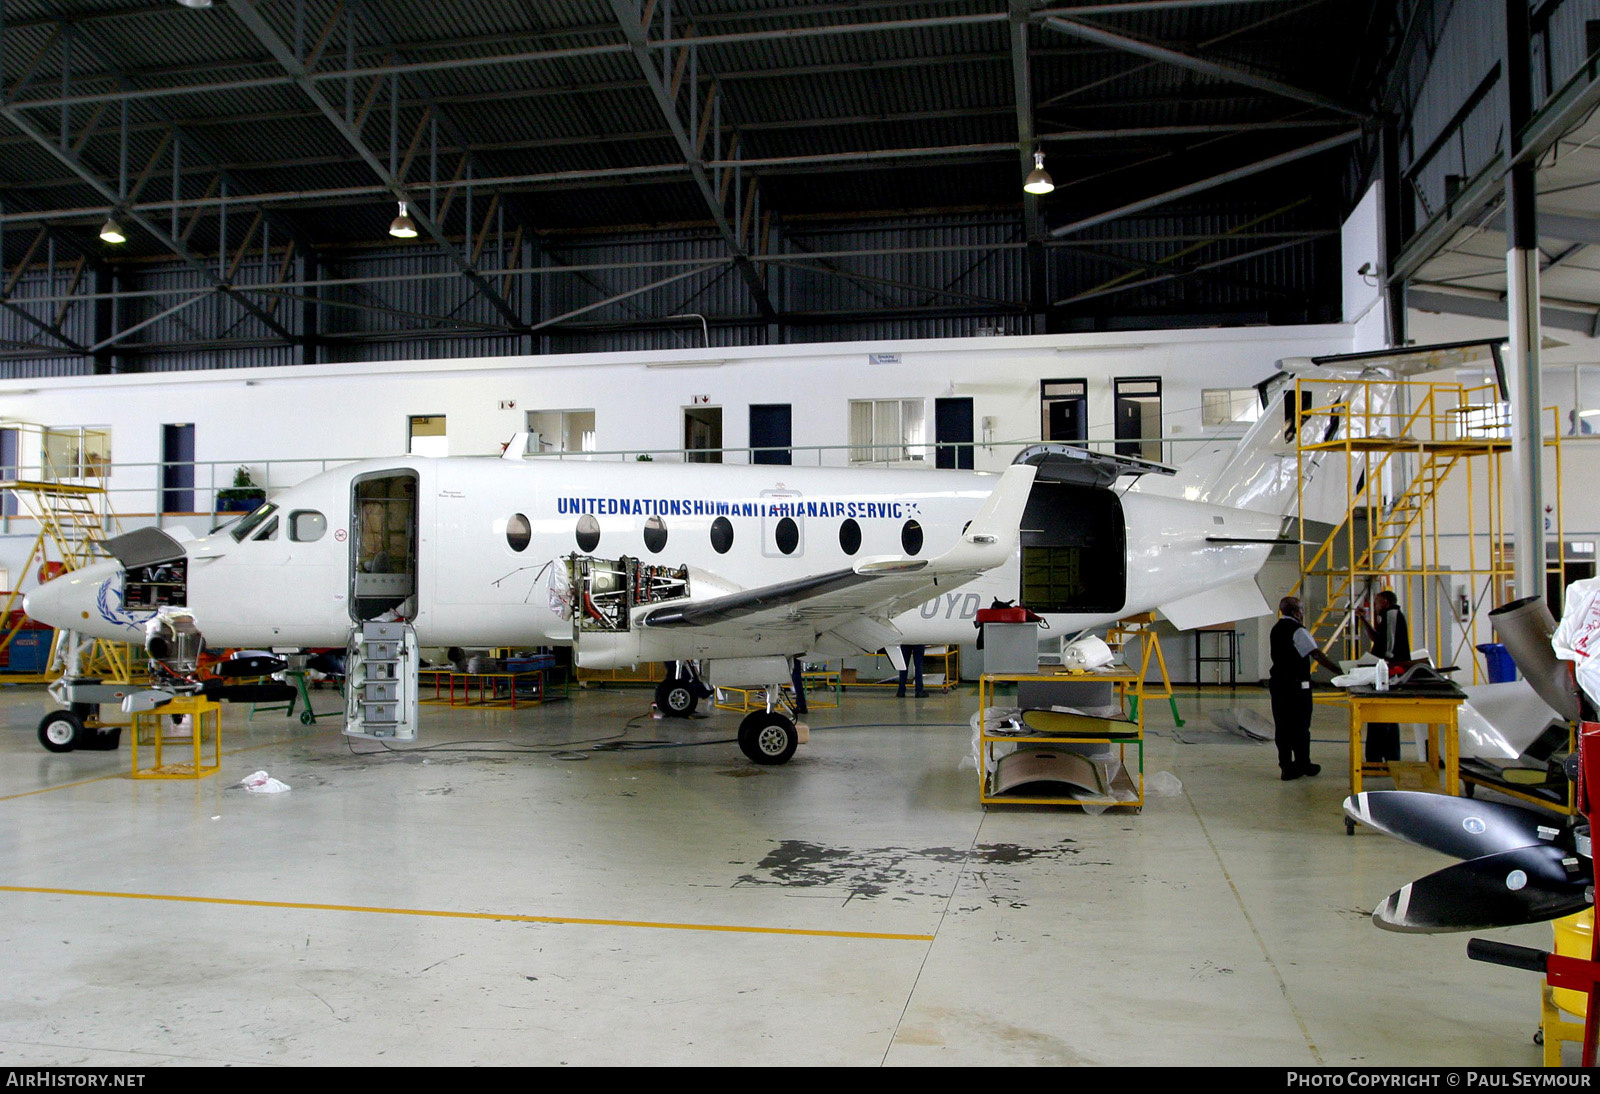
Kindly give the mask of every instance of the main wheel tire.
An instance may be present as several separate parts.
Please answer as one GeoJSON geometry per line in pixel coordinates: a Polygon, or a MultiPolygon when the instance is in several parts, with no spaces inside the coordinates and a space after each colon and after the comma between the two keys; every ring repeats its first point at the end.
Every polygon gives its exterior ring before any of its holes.
{"type": "Polygon", "coordinates": [[[63,753],[73,751],[84,737],[85,730],[81,720],[70,711],[58,710],[46,715],[39,724],[38,737],[44,748],[55,753],[63,753]]]}
{"type": "Polygon", "coordinates": [[[756,711],[746,716],[740,727],[738,740],[742,752],[757,765],[774,766],[786,763],[792,758],[798,746],[799,734],[793,722],[777,712],[756,711]]]}
{"type": "Polygon", "coordinates": [[[700,699],[691,680],[667,680],[658,685],[655,696],[656,705],[663,715],[670,717],[690,717],[695,713],[700,699]]]}

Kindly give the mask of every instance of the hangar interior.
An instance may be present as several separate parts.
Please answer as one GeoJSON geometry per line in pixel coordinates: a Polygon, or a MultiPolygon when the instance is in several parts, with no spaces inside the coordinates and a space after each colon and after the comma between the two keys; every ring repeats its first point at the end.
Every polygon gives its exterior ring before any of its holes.
{"type": "MultiPolygon", "coordinates": [[[[1446,345],[1449,369],[1405,378],[1462,392],[1448,419],[1493,469],[1436,486],[1416,537],[1426,561],[1390,564],[1419,640],[1476,684],[1487,676],[1477,612],[1595,577],[1600,501],[1589,490],[1600,410],[1600,159],[1600,0],[857,0],[576,0],[534,5],[492,0],[0,0],[0,606],[42,605],[92,565],[125,567],[81,618],[189,606],[199,629],[259,651],[343,647],[297,611],[316,600],[341,626],[414,622],[434,676],[414,682],[415,740],[342,734],[356,673],[224,705],[204,741],[204,711],[79,735],[50,750],[42,717],[73,697],[45,690],[77,648],[20,614],[0,618],[0,798],[8,996],[0,1014],[0,1060],[10,1066],[792,1064],[1538,1066],[1539,978],[1466,958],[1463,935],[1377,932],[1370,915],[1397,888],[1446,865],[1438,854],[1345,822],[1347,714],[1319,701],[1310,732],[1321,775],[1281,780],[1271,739],[1269,606],[1303,586],[1304,544],[1340,526],[1290,474],[1270,522],[1235,532],[1216,486],[1255,443],[1292,462],[1311,413],[1272,378],[1383,350],[1446,345]],[[1137,725],[1137,805],[992,803],[981,742],[982,679],[1005,671],[977,625],[999,563],[956,565],[994,538],[977,501],[1073,452],[1093,453],[1052,517],[1020,531],[1080,551],[1034,585],[1095,609],[1104,635],[1125,606],[1166,655],[1127,684],[1137,725]],[[901,631],[864,617],[836,629],[853,653],[810,656],[808,739],[782,764],[757,761],[740,728],[774,702],[766,680],[734,674],[689,717],[667,717],[663,661],[757,668],[717,627],[745,617],[744,643],[774,643],[867,577],[908,583],[901,631]],[[598,559],[661,587],[591,666],[526,621],[571,599],[598,559]],[[194,742],[190,778],[137,778],[142,753],[194,742]],[[895,693],[900,646],[927,646],[926,695],[895,693]],[[721,528],[692,504],[762,498],[721,528]],[[488,500],[459,546],[443,508],[488,500]],[[428,614],[453,605],[486,629],[432,630],[428,614]],[[959,574],[931,591],[881,560],[959,574]],[[334,577],[289,565],[338,543],[334,577]],[[1204,523],[1189,564],[1158,553],[1204,523]],[[1171,528],[1151,516],[1188,504],[1214,507],[1171,528]],[[699,627],[711,636],[692,649],[652,638],[699,627]],[[538,683],[484,683],[517,661],[538,683]]],[[[88,653],[72,679],[183,678],[136,641],[88,653]]],[[[1335,510],[1365,489],[1390,511],[1419,472],[1401,459],[1381,474],[1316,479],[1335,510]]],[[[1551,927],[1534,921],[1487,936],[1548,950],[1551,927]]],[[[1317,404],[1327,437],[1349,438],[1357,414],[1317,404]]],[[[388,632],[360,639],[370,688],[388,632]]],[[[1350,622],[1317,641],[1361,653],[1350,622]]]]}

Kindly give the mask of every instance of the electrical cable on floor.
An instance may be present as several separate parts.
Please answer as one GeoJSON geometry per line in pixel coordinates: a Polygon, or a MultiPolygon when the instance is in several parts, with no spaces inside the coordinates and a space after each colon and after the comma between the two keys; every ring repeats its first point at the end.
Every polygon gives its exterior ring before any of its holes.
{"type": "MultiPolygon", "coordinates": [[[[618,732],[604,736],[563,742],[555,745],[526,746],[490,741],[459,741],[399,748],[378,740],[376,749],[356,750],[353,737],[346,737],[347,749],[354,756],[401,755],[416,753],[462,753],[480,755],[545,755],[565,761],[586,760],[590,754],[664,750],[718,745],[737,744],[737,737],[695,741],[629,741],[622,739],[650,714],[641,714],[629,719],[618,732]]],[[[825,730],[918,728],[968,728],[968,723],[901,722],[897,723],[853,723],[810,727],[813,732],[825,730]]]]}

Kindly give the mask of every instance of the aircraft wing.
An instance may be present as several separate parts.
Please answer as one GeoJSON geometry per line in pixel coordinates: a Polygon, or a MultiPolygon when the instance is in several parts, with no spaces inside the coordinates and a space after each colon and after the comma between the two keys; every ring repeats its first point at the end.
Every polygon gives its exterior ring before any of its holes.
{"type": "Polygon", "coordinates": [[[952,589],[1005,562],[1016,550],[1019,526],[1035,474],[1033,466],[1013,465],[1002,475],[996,487],[954,547],[935,559],[877,555],[863,559],[852,567],[803,577],[700,601],[686,601],[639,608],[634,622],[646,628],[696,628],[705,632],[734,636],[774,627],[803,624],[819,633],[855,630],[850,625],[863,620],[886,621],[943,590],[952,589]]]}

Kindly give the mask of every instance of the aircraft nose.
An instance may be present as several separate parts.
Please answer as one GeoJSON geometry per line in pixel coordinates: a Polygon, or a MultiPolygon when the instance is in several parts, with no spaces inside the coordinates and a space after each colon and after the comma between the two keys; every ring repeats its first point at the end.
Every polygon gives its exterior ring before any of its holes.
{"type": "Polygon", "coordinates": [[[121,567],[117,562],[103,561],[64,574],[26,594],[23,603],[25,613],[31,618],[59,629],[69,629],[81,632],[93,632],[96,628],[93,624],[100,621],[99,590],[104,580],[121,574],[121,567]]]}

